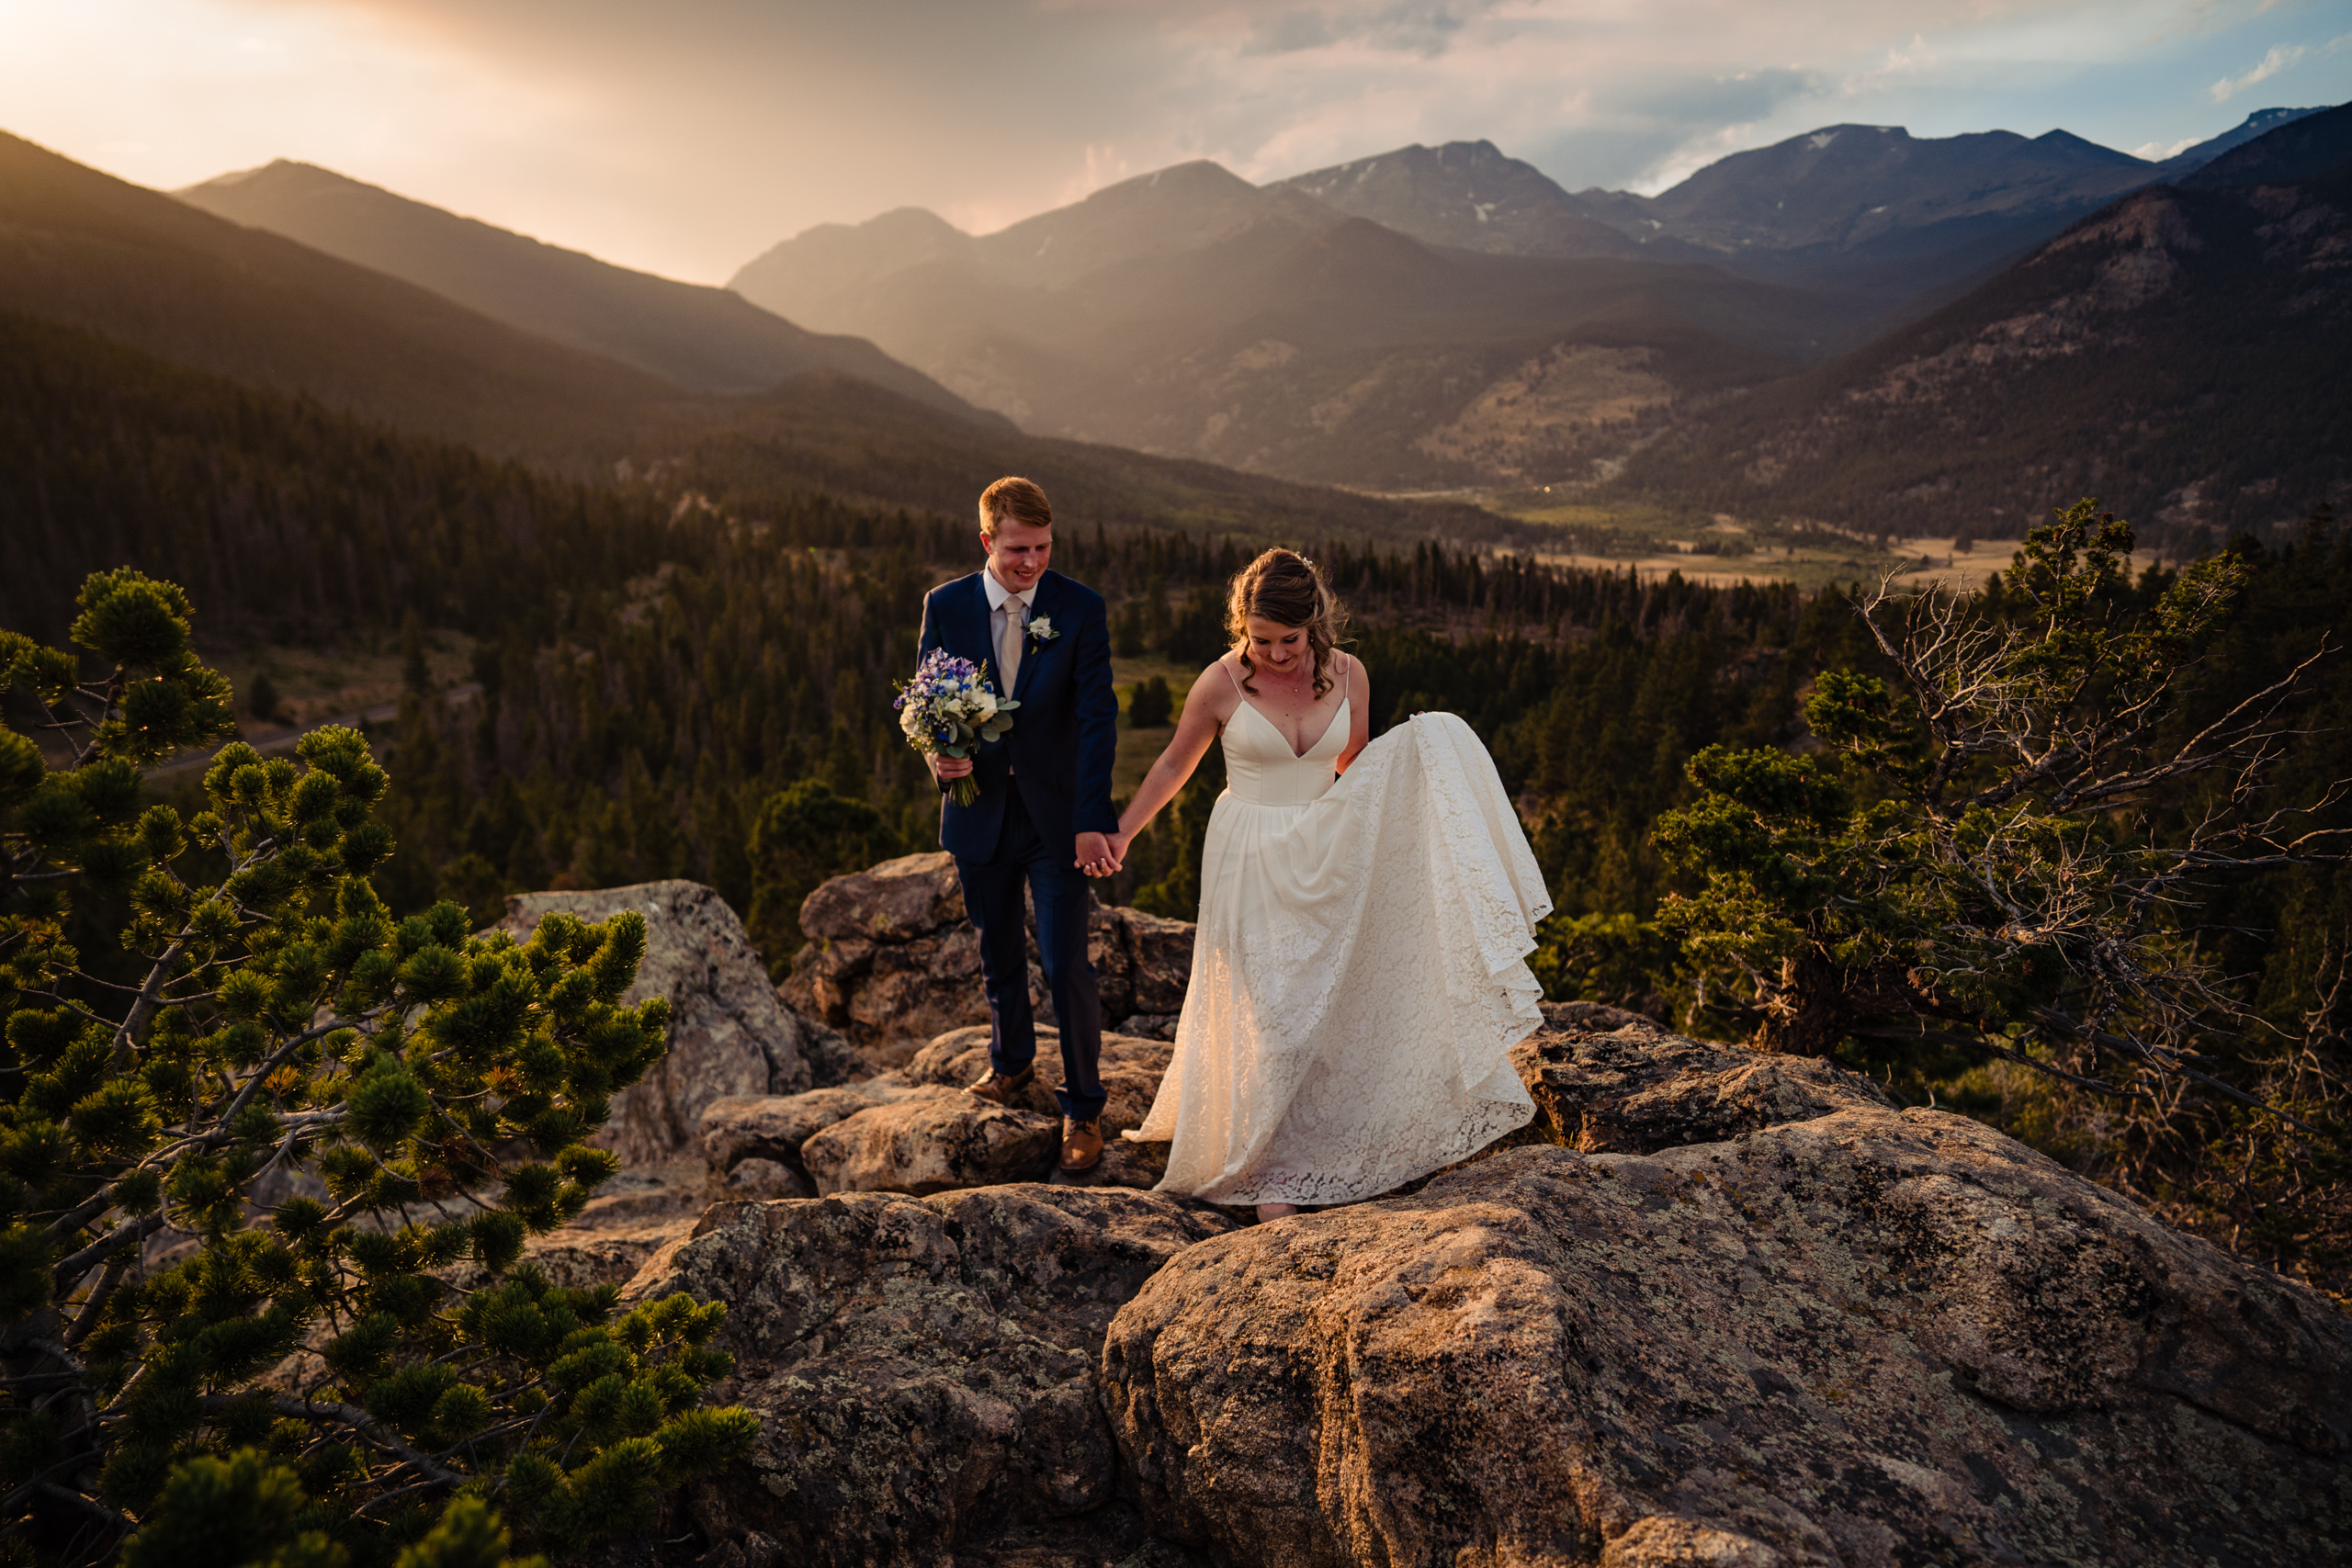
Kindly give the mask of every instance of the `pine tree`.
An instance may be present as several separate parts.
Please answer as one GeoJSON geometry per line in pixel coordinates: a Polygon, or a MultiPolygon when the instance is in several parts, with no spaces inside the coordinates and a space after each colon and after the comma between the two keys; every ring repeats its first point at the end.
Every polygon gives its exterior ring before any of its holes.
{"type": "Polygon", "coordinates": [[[191,606],[178,588],[122,570],[89,578],[71,635],[98,663],[0,631],[0,691],[29,695],[38,722],[74,749],[62,767],[15,730],[0,731],[0,1006],[7,1048],[0,1111],[0,1515],[47,1560],[73,1565],[124,1555],[139,1568],[184,1563],[496,1568],[515,1549],[568,1551],[650,1527],[663,1491],[748,1451],[755,1418],[701,1404],[729,1359],[708,1343],[725,1311],[679,1296],[621,1314],[614,1288],[561,1289],[524,1259],[526,1239],[576,1216],[616,1162],[584,1141],[665,1048],[666,1004],[621,1005],[646,942],[642,917],[626,913],[599,927],[551,915],[526,943],[470,936],[468,913],[451,902],[395,922],[366,877],[395,852],[374,811],[390,781],[356,731],[329,727],[303,738],[295,759],[266,760],[233,740],[213,757],[195,816],[141,800],[141,770],[173,750],[232,735],[229,684],[191,652],[191,606]],[[119,939],[86,953],[67,938],[111,898],[128,903],[119,939]],[[295,1169],[314,1174],[324,1196],[267,1197],[295,1169]],[[152,1249],[167,1230],[195,1243],[167,1259],[152,1249]]]}

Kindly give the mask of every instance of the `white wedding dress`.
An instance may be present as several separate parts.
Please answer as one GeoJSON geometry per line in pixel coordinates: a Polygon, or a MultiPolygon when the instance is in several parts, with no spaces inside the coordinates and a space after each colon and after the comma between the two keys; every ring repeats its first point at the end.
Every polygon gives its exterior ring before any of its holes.
{"type": "Polygon", "coordinates": [[[1534,1107],[1506,1053],[1541,1023],[1539,985],[1524,961],[1550,902],[1518,820],[1485,747],[1459,716],[1424,714],[1372,742],[1336,783],[1331,771],[1351,730],[1346,697],[1322,737],[1303,757],[1246,698],[1222,735],[1229,787],[1216,801],[1206,834],[1193,966],[1170,1066],[1143,1126],[1123,1135],[1136,1142],[1173,1141],[1162,1189],[1230,1204],[1331,1205],[1372,1197],[1462,1158],[1531,1121],[1534,1107]]]}

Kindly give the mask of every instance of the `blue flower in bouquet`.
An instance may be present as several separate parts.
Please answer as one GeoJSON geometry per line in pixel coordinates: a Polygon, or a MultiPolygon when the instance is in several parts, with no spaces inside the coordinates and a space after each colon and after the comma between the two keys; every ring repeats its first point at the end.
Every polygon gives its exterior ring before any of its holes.
{"type": "MultiPolygon", "coordinates": [[[[912,680],[898,684],[899,694],[894,701],[902,730],[911,746],[928,755],[967,760],[980,742],[999,739],[1012,728],[1011,711],[1021,705],[996,694],[988,682],[988,664],[956,658],[941,648],[923,658],[912,680]]],[[[950,785],[956,803],[968,806],[978,798],[978,783],[969,774],[950,785]]]]}

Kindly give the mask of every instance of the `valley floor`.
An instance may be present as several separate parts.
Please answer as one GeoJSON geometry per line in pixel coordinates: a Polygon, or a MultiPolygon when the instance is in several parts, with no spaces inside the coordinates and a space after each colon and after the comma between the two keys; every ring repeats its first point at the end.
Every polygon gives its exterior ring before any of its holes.
{"type": "Polygon", "coordinates": [[[1559,549],[1537,549],[1535,558],[1548,565],[1623,572],[1629,568],[1645,579],[1679,571],[1685,580],[1721,587],[1746,581],[1789,581],[1810,592],[1836,583],[1874,580],[1890,570],[1923,585],[1972,590],[2007,564],[2020,540],[1979,538],[1964,546],[1951,536],[1871,538],[1813,525],[1678,511],[1642,501],[1602,500],[1559,486],[1515,490],[1469,490],[1443,492],[1442,499],[1464,501],[1518,522],[1538,524],[1557,531],[1559,549]]]}

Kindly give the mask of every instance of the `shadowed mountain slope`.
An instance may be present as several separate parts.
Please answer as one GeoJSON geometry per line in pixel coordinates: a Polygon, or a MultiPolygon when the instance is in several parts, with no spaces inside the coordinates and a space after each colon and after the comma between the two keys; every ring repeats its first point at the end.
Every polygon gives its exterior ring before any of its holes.
{"type": "Polygon", "coordinates": [[[411,609],[431,625],[493,626],[503,618],[535,626],[556,610],[552,593],[530,592],[532,560],[605,570],[616,581],[659,562],[669,510],[658,499],[562,479],[450,442],[395,432],[307,396],[234,382],[55,321],[0,310],[0,623],[51,640],[63,635],[77,589],[88,572],[128,565],[182,584],[194,596],[206,641],[333,642],[360,628],[393,626],[411,609]]]}
{"type": "Polygon", "coordinates": [[[2184,186],[2196,188],[2297,181],[2323,175],[2352,159],[2352,104],[2322,110],[2294,111],[2294,118],[2258,138],[2222,153],[2179,181],[2184,186]]]}
{"type": "Polygon", "coordinates": [[[167,196],[111,177],[15,137],[0,134],[0,309],[85,327],[163,358],[250,383],[309,394],[330,405],[417,432],[468,441],[492,451],[572,459],[601,436],[686,414],[686,397],[673,384],[631,367],[493,321],[424,288],[199,210],[167,196]]]}
{"type": "Polygon", "coordinates": [[[2343,397],[2342,367],[2352,344],[2352,171],[2342,168],[2311,182],[2204,190],[2153,186],[2099,210],[1957,303],[1842,360],[1710,412],[1634,460],[1624,482],[1741,515],[1816,518],[1895,535],[2015,536],[2051,509],[2091,493],[2162,538],[2186,545],[2236,528],[2270,528],[2303,515],[2315,502],[2352,502],[2352,401],[2343,397]]]}
{"type": "Polygon", "coordinates": [[[237,223],[285,236],[319,251],[420,286],[503,322],[644,369],[695,392],[756,392],[809,369],[840,371],[957,413],[989,418],[860,338],[815,334],[754,306],[734,291],[690,285],[621,267],[413,200],[315,166],[283,160],[175,192],[181,200],[237,223]]]}
{"type": "Polygon", "coordinates": [[[2157,171],[2167,180],[2181,181],[2183,176],[2201,169],[2231,151],[2296,121],[2329,112],[2326,105],[2305,107],[2271,107],[2254,112],[2237,126],[2218,136],[2195,144],[2156,164],[2157,171]]]}
{"type": "Polygon", "coordinates": [[[1392,499],[1275,479],[1203,462],[1148,455],[1114,446],[993,431],[940,419],[930,411],[870,385],[829,374],[811,374],[752,400],[730,424],[685,440],[647,445],[639,471],[656,473],[665,489],[692,491],[725,512],[756,517],[783,495],[817,489],[843,500],[968,516],[978,491],[1007,471],[1035,476],[1049,490],[1058,520],[1082,539],[1096,526],[1147,525],[1227,534],[1262,543],[1347,536],[1405,543],[1424,538],[1526,544],[1552,536],[1544,527],[1515,524],[1477,507],[1441,501],[1392,499]]]}
{"type": "Polygon", "coordinates": [[[1363,218],[1350,218],[1295,188],[1258,189],[1211,164],[1189,164],[1137,178],[989,236],[966,236],[927,214],[900,209],[857,227],[815,229],[763,254],[732,281],[755,301],[825,330],[861,333],[977,403],[1001,411],[1033,430],[1297,478],[1399,489],[1587,472],[1689,399],[1765,380],[1830,351],[1855,324],[1839,301],[1732,277],[1713,269],[1632,259],[1521,256],[1432,246],[1363,218]]]}

